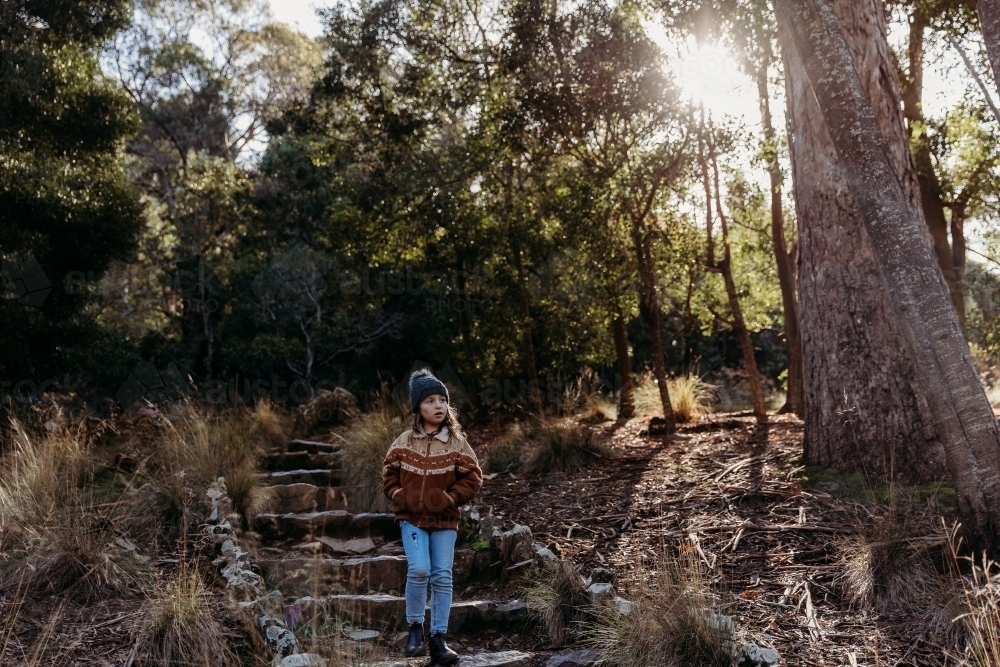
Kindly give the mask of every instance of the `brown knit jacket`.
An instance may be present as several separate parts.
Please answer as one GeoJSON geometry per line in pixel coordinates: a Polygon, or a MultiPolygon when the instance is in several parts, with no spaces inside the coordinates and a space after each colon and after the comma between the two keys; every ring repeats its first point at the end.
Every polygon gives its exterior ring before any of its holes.
{"type": "Polygon", "coordinates": [[[468,502],[480,491],[483,479],[477,457],[465,438],[449,433],[445,427],[439,436],[429,436],[418,430],[407,430],[394,441],[387,452],[383,465],[384,493],[391,500],[396,523],[405,520],[421,528],[438,528],[457,529],[460,515],[458,507],[468,502]]]}

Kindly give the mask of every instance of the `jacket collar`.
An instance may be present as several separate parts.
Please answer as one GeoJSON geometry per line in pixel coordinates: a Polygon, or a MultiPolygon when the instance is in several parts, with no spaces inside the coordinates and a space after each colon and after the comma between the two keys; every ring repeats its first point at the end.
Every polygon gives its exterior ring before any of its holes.
{"type": "MultiPolygon", "coordinates": [[[[448,442],[449,436],[449,431],[447,425],[441,427],[440,432],[433,436],[435,438],[443,442],[448,442]]],[[[415,427],[413,431],[415,437],[423,438],[429,435],[419,427],[415,427]]]]}

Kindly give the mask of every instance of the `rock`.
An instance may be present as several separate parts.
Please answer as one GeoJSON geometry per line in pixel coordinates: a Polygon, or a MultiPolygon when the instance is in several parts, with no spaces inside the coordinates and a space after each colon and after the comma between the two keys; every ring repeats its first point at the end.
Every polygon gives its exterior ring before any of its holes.
{"type": "Polygon", "coordinates": [[[393,647],[401,648],[405,647],[408,641],[408,632],[398,632],[394,637],[391,643],[393,647]]]}
{"type": "Polygon", "coordinates": [[[269,487],[269,491],[276,497],[276,505],[275,512],[280,513],[310,513],[317,510],[317,486],[310,484],[300,483],[277,485],[269,487]]]}
{"type": "Polygon", "coordinates": [[[779,655],[774,649],[759,648],[755,643],[750,643],[742,646],[737,657],[739,667],[767,667],[778,664],[779,660],[779,655]]]}
{"type": "Polygon", "coordinates": [[[588,584],[593,583],[607,583],[614,584],[614,574],[608,569],[601,567],[595,567],[591,572],[591,573],[587,580],[588,584]]]}
{"type": "Polygon", "coordinates": [[[314,454],[321,453],[331,453],[340,451],[342,445],[323,442],[312,441],[306,440],[296,439],[290,441],[287,447],[287,451],[302,451],[314,454]]]}
{"type": "Polygon", "coordinates": [[[534,552],[534,545],[530,528],[523,525],[516,525],[510,530],[500,534],[500,550],[505,567],[533,560],[534,552]]]}
{"type": "Polygon", "coordinates": [[[550,571],[554,570],[558,566],[559,560],[555,553],[549,549],[538,544],[533,544],[535,565],[538,568],[550,571]]]}
{"type": "Polygon", "coordinates": [[[322,424],[344,424],[358,414],[356,397],[344,388],[338,387],[332,391],[321,388],[314,397],[298,409],[296,416],[296,428],[307,431],[312,431],[322,424]]]}
{"type": "Polygon", "coordinates": [[[626,599],[616,595],[612,601],[619,614],[623,616],[627,616],[635,609],[635,603],[626,599]]]}
{"type": "Polygon", "coordinates": [[[266,484],[283,485],[298,483],[303,483],[312,484],[316,486],[329,486],[333,481],[333,472],[329,469],[301,469],[299,470],[282,470],[265,473],[258,473],[257,478],[266,484]]]}
{"type": "Polygon", "coordinates": [[[374,556],[372,557],[354,558],[343,561],[343,566],[346,576],[349,589],[358,591],[362,590],[385,591],[392,589],[401,590],[405,587],[407,568],[407,562],[405,556],[374,556]]]}
{"type": "Polygon", "coordinates": [[[348,636],[351,640],[358,641],[368,641],[376,639],[380,636],[380,632],[374,630],[358,629],[360,630],[355,630],[349,633],[348,636]]]}
{"type": "Polygon", "coordinates": [[[453,584],[459,584],[469,580],[472,576],[474,563],[476,552],[470,549],[455,549],[452,570],[453,584]]]}
{"type": "Polygon", "coordinates": [[[586,589],[591,599],[592,604],[600,604],[606,602],[614,602],[616,595],[613,586],[609,583],[593,583],[586,589]]]}
{"type": "Polygon", "coordinates": [[[554,655],[545,663],[545,667],[590,667],[599,663],[602,658],[602,656],[596,652],[584,649],[580,649],[554,655]]]}
{"type": "Polygon", "coordinates": [[[709,627],[716,629],[723,633],[725,636],[732,637],[735,633],[736,628],[733,619],[729,616],[713,612],[710,612],[707,620],[709,627]]]}
{"type": "Polygon", "coordinates": [[[480,518],[478,536],[479,541],[493,541],[494,530],[502,532],[503,519],[502,516],[495,516],[491,514],[480,518]]]}
{"type": "Polygon", "coordinates": [[[344,539],[328,537],[321,537],[317,539],[327,550],[335,555],[355,555],[367,553],[376,549],[375,544],[372,538],[368,537],[348,539],[344,539]]]}
{"type": "Polygon", "coordinates": [[[513,650],[493,653],[486,653],[469,656],[462,656],[461,661],[461,667],[529,667],[532,656],[531,654],[513,650]]]}
{"type": "Polygon", "coordinates": [[[278,560],[260,560],[260,567],[269,590],[278,589],[287,597],[298,597],[310,595],[327,595],[331,593],[346,592],[347,579],[342,561],[324,558],[293,558],[278,560]]]}
{"type": "Polygon", "coordinates": [[[477,507],[471,505],[467,505],[460,508],[460,517],[458,529],[458,537],[460,541],[472,541],[476,540],[480,530],[480,514],[477,507]]]}
{"type": "MultiPolygon", "coordinates": [[[[505,651],[493,653],[482,653],[471,655],[461,655],[460,667],[526,667],[530,665],[532,654],[517,651],[505,651]]],[[[372,664],[369,667],[409,667],[410,663],[406,661],[386,661],[372,664]]]]}
{"type": "Polygon", "coordinates": [[[319,656],[311,654],[306,653],[290,655],[285,657],[275,664],[281,667],[327,667],[326,661],[319,656]]]}

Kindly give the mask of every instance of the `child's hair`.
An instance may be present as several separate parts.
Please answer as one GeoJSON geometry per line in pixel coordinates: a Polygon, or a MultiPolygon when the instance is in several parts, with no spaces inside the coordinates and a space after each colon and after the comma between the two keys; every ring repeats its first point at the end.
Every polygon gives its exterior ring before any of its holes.
{"type": "MultiPolygon", "coordinates": [[[[450,433],[459,438],[464,438],[464,433],[458,420],[458,412],[449,401],[447,412],[442,425],[448,427],[450,433]]],[[[414,412],[412,428],[415,432],[418,428],[423,429],[423,421],[419,409],[414,412]]]]}

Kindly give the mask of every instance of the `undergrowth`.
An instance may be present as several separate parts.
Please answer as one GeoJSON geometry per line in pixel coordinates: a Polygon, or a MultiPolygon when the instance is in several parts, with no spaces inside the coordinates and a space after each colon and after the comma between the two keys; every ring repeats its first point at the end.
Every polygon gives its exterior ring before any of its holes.
{"type": "Polygon", "coordinates": [[[389,447],[405,428],[402,418],[391,409],[387,400],[375,399],[373,410],[355,417],[339,437],[341,442],[341,465],[344,480],[348,480],[351,486],[347,507],[353,512],[389,512],[392,506],[383,494],[383,463],[389,447]]]}
{"type": "MultiPolygon", "coordinates": [[[[697,421],[712,411],[712,403],[715,398],[715,387],[694,374],[689,374],[667,379],[667,388],[672,409],[678,423],[697,421]]],[[[652,372],[646,371],[638,376],[634,393],[635,411],[637,416],[644,418],[663,417],[663,411],[657,382],[652,372]]]]}
{"type": "Polygon", "coordinates": [[[682,547],[678,556],[673,556],[665,551],[652,561],[641,559],[637,562],[633,577],[623,593],[633,604],[625,611],[613,603],[595,607],[593,623],[584,642],[619,664],[641,667],[730,667],[734,664],[733,655],[732,633],[716,612],[716,599],[704,577],[699,559],[691,547],[682,547]]]}
{"type": "Polygon", "coordinates": [[[523,467],[523,471],[531,475],[538,475],[553,472],[575,472],[585,469],[597,460],[611,458],[614,452],[598,440],[592,428],[569,420],[550,420],[533,421],[526,427],[522,427],[522,431],[527,453],[523,467]]]}

